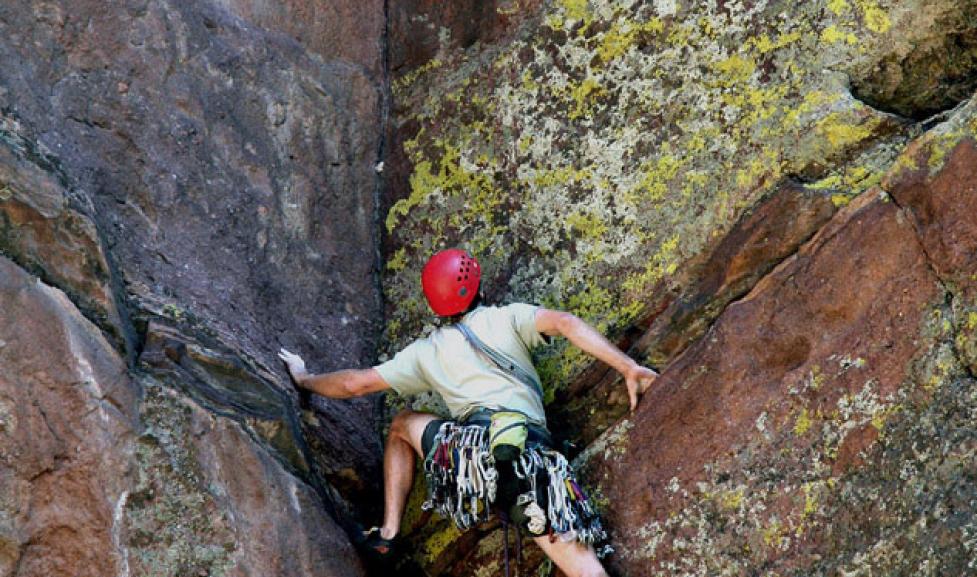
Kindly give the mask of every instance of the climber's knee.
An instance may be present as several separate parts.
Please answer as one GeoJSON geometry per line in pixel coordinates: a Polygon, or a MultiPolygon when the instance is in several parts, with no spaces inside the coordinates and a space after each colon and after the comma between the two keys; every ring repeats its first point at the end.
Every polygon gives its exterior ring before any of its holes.
{"type": "Polygon", "coordinates": [[[421,446],[423,434],[426,426],[437,417],[428,413],[416,412],[408,409],[404,409],[396,415],[392,421],[388,437],[388,442],[393,439],[401,440],[410,444],[419,455],[422,451],[421,446]]]}
{"type": "Polygon", "coordinates": [[[571,577],[608,577],[592,547],[575,541],[550,540],[549,535],[533,538],[537,544],[550,559],[567,575],[571,577]]]}
{"type": "Polygon", "coordinates": [[[419,414],[409,409],[404,409],[395,415],[392,421],[388,435],[402,440],[409,441],[409,423],[412,417],[419,414]]]}

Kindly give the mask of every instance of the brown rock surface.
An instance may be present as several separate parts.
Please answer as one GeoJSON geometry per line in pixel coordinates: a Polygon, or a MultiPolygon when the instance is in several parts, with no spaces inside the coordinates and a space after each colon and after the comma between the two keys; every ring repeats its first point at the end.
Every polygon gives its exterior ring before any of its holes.
{"type": "Polygon", "coordinates": [[[977,183],[973,177],[977,164],[977,146],[972,136],[963,139],[946,152],[945,165],[935,174],[931,174],[927,162],[933,153],[922,157],[923,168],[903,172],[886,184],[897,203],[906,209],[919,233],[924,247],[940,277],[971,299],[977,298],[977,208],[977,183]]]}
{"type": "Polygon", "coordinates": [[[248,575],[353,576],[363,574],[345,535],[323,507],[321,499],[312,488],[288,472],[234,421],[208,412],[144,375],[132,380],[121,357],[60,291],[47,286],[0,256],[0,390],[0,573],[13,577],[135,575],[248,575]]]}
{"type": "MultiPolygon", "coordinates": [[[[626,341],[619,344],[637,357],[647,357],[652,366],[660,367],[665,365],[705,332],[731,301],[744,295],[768,272],[792,254],[829,220],[835,211],[829,195],[821,191],[810,190],[795,182],[787,181],[764,199],[684,270],[676,285],[683,290],[669,290],[664,284],[653,292],[657,300],[647,304],[650,315],[631,330],[632,334],[643,332],[633,345],[626,341]]],[[[549,411],[550,417],[566,431],[572,431],[572,440],[584,447],[626,413],[628,401],[620,375],[602,363],[595,363],[565,390],[558,391],[549,411]],[[601,411],[591,410],[600,405],[601,411]]]]}
{"type": "Polygon", "coordinates": [[[138,396],[117,353],[59,291],[46,286],[0,256],[0,446],[0,574],[15,576],[81,577],[124,574],[125,557],[120,516],[131,480],[131,463],[138,396]]]}
{"type": "Polygon", "coordinates": [[[390,10],[389,43],[391,73],[396,77],[401,77],[437,58],[439,51],[465,49],[477,42],[488,44],[495,42],[516,31],[521,22],[532,16],[541,3],[539,0],[464,0],[453,2],[439,2],[435,0],[405,0],[391,3],[390,10]]]}
{"type": "Polygon", "coordinates": [[[123,326],[111,287],[109,267],[101,246],[95,224],[80,211],[73,209],[64,182],[64,175],[59,173],[52,158],[41,151],[33,149],[31,143],[19,137],[14,121],[6,119],[6,126],[0,127],[0,251],[36,273],[47,282],[64,290],[83,311],[116,339],[116,344],[122,346],[123,326]]]}
{"type": "Polygon", "coordinates": [[[142,409],[144,429],[137,442],[138,477],[126,504],[127,547],[132,575],[189,575],[351,577],[364,574],[345,534],[323,507],[321,499],[307,484],[285,471],[273,455],[252,440],[239,424],[207,411],[150,378],[140,380],[147,394],[142,409]]]}
{"type": "MultiPolygon", "coordinates": [[[[880,397],[895,393],[919,347],[917,336],[926,310],[942,296],[938,280],[932,273],[913,229],[895,204],[881,199],[872,190],[844,210],[805,247],[766,278],[743,299],[731,305],[704,338],[673,362],[634,415],[623,453],[610,461],[600,477],[612,505],[611,514],[625,550],[639,551],[647,542],[638,536],[641,527],[658,520],[677,507],[667,488],[673,477],[684,487],[702,481],[710,468],[722,470],[728,458],[755,436],[757,420],[764,414],[770,423],[788,422],[798,409],[790,391],[801,388],[821,371],[832,371],[831,386],[803,391],[812,411],[827,410],[843,395],[854,394],[870,379],[880,397]],[[863,369],[835,373],[844,357],[862,360],[863,369]]],[[[842,471],[853,464],[850,458],[871,441],[869,427],[850,438],[854,446],[843,448],[834,466],[842,471]]],[[[637,558],[628,566],[629,574],[650,574],[651,567],[640,570],[637,558]]],[[[667,562],[671,556],[660,556],[655,563],[667,562]]]]}
{"type": "Polygon", "coordinates": [[[372,75],[379,76],[382,65],[382,41],[385,23],[384,2],[380,0],[369,0],[365,2],[338,2],[326,0],[288,0],[272,2],[265,0],[232,0],[224,3],[228,9],[264,29],[281,32],[293,38],[297,43],[326,60],[342,59],[363,67],[372,75]]]}

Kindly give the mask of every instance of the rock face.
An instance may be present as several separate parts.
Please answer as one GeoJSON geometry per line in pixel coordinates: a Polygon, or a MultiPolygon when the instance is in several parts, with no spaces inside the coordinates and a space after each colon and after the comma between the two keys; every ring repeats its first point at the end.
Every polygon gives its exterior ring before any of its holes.
{"type": "MultiPolygon", "coordinates": [[[[380,515],[380,432],[395,401],[299,399],[274,355],[281,345],[305,355],[314,371],[365,365],[412,339],[430,322],[416,273],[431,250],[467,246],[482,260],[488,299],[536,301],[583,316],[663,376],[632,415],[618,375],[561,342],[538,353],[554,435],[565,442],[604,512],[616,554],[606,562],[615,575],[962,575],[974,572],[977,386],[977,134],[975,1],[853,0],[682,3],[552,0],[365,2],[206,0],[13,1],[0,10],[0,268],[0,576],[364,575],[346,535],[356,521],[372,525],[380,515]]],[[[494,523],[463,533],[420,514],[423,486],[417,482],[403,530],[410,553],[393,571],[406,575],[486,575],[501,572],[501,533],[494,523]]],[[[559,574],[529,545],[523,569],[539,576],[559,574]]]]}
{"type": "MultiPolygon", "coordinates": [[[[74,188],[87,196],[124,283],[221,328],[268,361],[280,342],[305,350],[328,350],[332,365],[355,363],[368,357],[378,303],[372,275],[375,267],[372,200],[377,184],[373,168],[379,135],[379,95],[369,68],[346,61],[323,60],[283,34],[257,28],[216,3],[122,2],[6,3],[0,13],[4,38],[0,52],[7,62],[30,62],[30,66],[6,67],[0,77],[2,108],[22,125],[23,136],[52,152],[74,188]]],[[[356,52],[379,49],[377,29],[356,52]]]]}
{"type": "Polygon", "coordinates": [[[97,321],[101,328],[114,338],[119,346],[124,346],[124,327],[112,287],[108,262],[102,250],[97,230],[92,220],[71,206],[80,200],[72,198],[65,175],[57,169],[56,160],[19,135],[17,123],[8,118],[0,132],[0,180],[3,184],[3,192],[0,196],[1,242],[5,252],[41,278],[64,289],[88,316],[97,321]]]}
{"type": "MultiPolygon", "coordinates": [[[[98,341],[102,363],[119,370],[127,405],[96,393],[65,403],[115,406],[121,424],[97,421],[99,414],[44,406],[58,441],[47,441],[37,428],[37,462],[14,463],[4,501],[12,503],[3,574],[270,575],[353,575],[362,573],[339,524],[349,525],[352,513],[370,513],[380,476],[374,399],[299,404],[274,354],[283,345],[306,355],[315,370],[358,365],[372,361],[380,323],[375,199],[381,191],[376,165],[383,135],[383,4],[212,2],[125,1],[111,2],[12,2],[0,6],[0,57],[9,64],[0,71],[0,254],[8,258],[1,280],[58,288],[64,311],[74,306],[92,323],[75,344],[98,341]],[[62,461],[81,484],[47,507],[45,472],[62,461]],[[340,41],[337,30],[360,32],[340,41]]],[[[20,351],[33,346],[51,350],[36,366],[3,363],[4,383],[48,396],[60,350],[40,319],[24,313],[33,323],[2,339],[20,351]]],[[[57,383],[75,389],[86,379],[67,380],[70,373],[88,368],[67,364],[57,383]]],[[[5,293],[0,314],[14,317],[5,293]]],[[[24,414],[21,422],[35,426],[40,417],[24,414]]],[[[18,428],[19,441],[33,429],[18,428]]]]}
{"type": "MultiPolygon", "coordinates": [[[[387,217],[388,340],[395,349],[430,321],[410,274],[433,248],[464,245],[482,258],[490,300],[528,300],[572,311],[596,324],[636,357],[663,369],[662,377],[634,415],[626,415],[627,401],[619,375],[558,344],[537,358],[551,391],[550,422],[558,436],[577,444],[577,459],[606,513],[617,553],[608,561],[614,575],[931,575],[971,573],[974,493],[969,489],[973,459],[975,237],[972,228],[975,124],[973,47],[975,3],[945,1],[760,3],[596,2],[555,1],[526,9],[518,29],[499,38],[488,23],[479,44],[446,33],[427,61],[394,72],[395,124],[391,164],[405,175],[388,186],[393,203],[387,217]]],[[[443,525],[414,532],[419,562],[431,574],[474,574],[500,569],[498,531],[459,535],[443,525]]],[[[551,574],[536,558],[528,566],[551,574]]]]}
{"type": "Polygon", "coordinates": [[[230,419],[214,416],[143,375],[132,379],[122,358],[62,292],[45,285],[0,256],[0,364],[0,430],[3,436],[0,470],[0,571],[9,576],[164,575],[259,575],[352,576],[361,574],[344,533],[325,512],[317,494],[285,469],[230,419]]]}
{"type": "Polygon", "coordinates": [[[138,392],[129,379],[124,362],[93,326],[85,320],[62,293],[42,284],[0,256],[0,343],[0,412],[2,416],[2,473],[0,571],[5,575],[120,575],[126,561],[120,521],[131,479],[138,392]]]}

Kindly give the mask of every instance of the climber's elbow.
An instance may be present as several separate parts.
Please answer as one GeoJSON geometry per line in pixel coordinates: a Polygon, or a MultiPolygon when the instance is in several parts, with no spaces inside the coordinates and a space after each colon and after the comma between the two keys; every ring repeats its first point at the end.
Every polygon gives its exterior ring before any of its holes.
{"type": "Polygon", "coordinates": [[[386,389],[388,386],[377,371],[371,367],[370,369],[354,370],[349,371],[348,377],[343,381],[343,388],[347,397],[359,397],[386,389]]]}
{"type": "Polygon", "coordinates": [[[535,319],[536,323],[536,327],[539,332],[548,336],[559,336],[568,337],[574,333],[582,321],[572,313],[541,308],[537,311],[535,319]]]}

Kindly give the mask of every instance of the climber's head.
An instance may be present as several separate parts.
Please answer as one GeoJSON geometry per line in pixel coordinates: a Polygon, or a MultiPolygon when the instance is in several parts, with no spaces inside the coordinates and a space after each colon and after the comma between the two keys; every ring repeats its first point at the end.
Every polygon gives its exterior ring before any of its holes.
{"type": "Polygon", "coordinates": [[[422,271],[422,288],[430,306],[436,315],[444,317],[452,317],[468,311],[479,296],[481,270],[477,261],[465,251],[458,249],[449,249],[438,252],[429,259],[422,271]]]}

